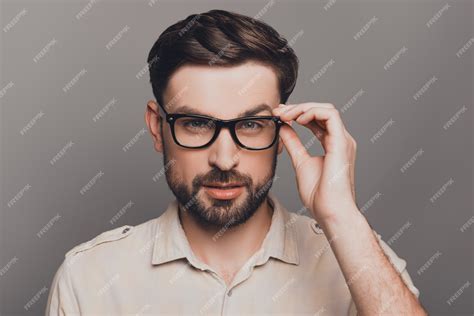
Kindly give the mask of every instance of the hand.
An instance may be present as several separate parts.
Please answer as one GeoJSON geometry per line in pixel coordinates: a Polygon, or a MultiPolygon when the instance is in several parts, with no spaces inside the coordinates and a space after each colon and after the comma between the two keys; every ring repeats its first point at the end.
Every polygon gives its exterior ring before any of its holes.
{"type": "Polygon", "coordinates": [[[356,156],[356,143],[354,139],[345,129],[338,110],[330,103],[306,103],[286,105],[282,104],[273,110],[273,114],[280,117],[281,121],[288,122],[294,121],[310,129],[321,143],[325,152],[325,156],[310,156],[307,150],[300,140],[294,129],[289,124],[284,124],[280,130],[280,136],[290,156],[296,172],[297,187],[303,204],[310,210],[317,221],[321,223],[344,212],[356,209],[354,181],[354,168],[356,156]]]}

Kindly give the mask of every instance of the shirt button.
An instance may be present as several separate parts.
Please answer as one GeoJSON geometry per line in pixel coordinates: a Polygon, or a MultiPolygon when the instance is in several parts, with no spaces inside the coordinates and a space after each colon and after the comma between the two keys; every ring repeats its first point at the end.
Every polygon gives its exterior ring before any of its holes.
{"type": "Polygon", "coordinates": [[[122,234],[124,234],[131,228],[128,227],[126,228],[122,231],[122,234]]]}
{"type": "Polygon", "coordinates": [[[227,294],[229,297],[232,296],[232,290],[229,290],[227,294]]]}
{"type": "Polygon", "coordinates": [[[314,220],[310,223],[311,227],[316,234],[323,234],[324,232],[320,225],[314,220]]]}

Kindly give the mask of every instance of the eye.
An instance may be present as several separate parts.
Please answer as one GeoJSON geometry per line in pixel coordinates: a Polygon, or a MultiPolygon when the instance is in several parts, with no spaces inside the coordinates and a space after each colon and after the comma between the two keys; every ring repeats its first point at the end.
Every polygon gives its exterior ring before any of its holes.
{"type": "Polygon", "coordinates": [[[180,125],[185,128],[192,130],[196,130],[197,129],[202,130],[213,129],[214,125],[212,121],[210,120],[203,119],[197,118],[183,118],[179,120],[179,125],[180,125]]]}
{"type": "Polygon", "coordinates": [[[258,121],[245,121],[240,124],[239,128],[241,128],[249,130],[253,130],[262,128],[264,126],[258,121]]]}

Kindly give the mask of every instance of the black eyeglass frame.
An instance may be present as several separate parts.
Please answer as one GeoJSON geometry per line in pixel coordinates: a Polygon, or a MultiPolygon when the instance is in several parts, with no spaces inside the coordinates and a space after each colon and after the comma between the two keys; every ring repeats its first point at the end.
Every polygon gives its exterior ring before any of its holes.
{"type": "Polygon", "coordinates": [[[170,126],[172,136],[176,144],[182,147],[192,149],[201,149],[210,146],[217,138],[222,128],[228,128],[232,138],[239,146],[248,150],[264,150],[272,147],[275,143],[279,136],[279,130],[284,123],[279,116],[250,116],[227,120],[223,120],[203,115],[178,113],[168,113],[160,103],[159,107],[164,111],[166,121],[170,126]],[[265,119],[272,120],[276,125],[275,135],[271,144],[263,148],[256,148],[248,147],[241,143],[236,134],[235,125],[239,122],[254,119],[265,119]],[[175,125],[176,120],[183,117],[198,118],[210,120],[215,124],[215,129],[213,137],[206,144],[199,146],[187,146],[180,143],[177,138],[175,132],[175,125]]]}

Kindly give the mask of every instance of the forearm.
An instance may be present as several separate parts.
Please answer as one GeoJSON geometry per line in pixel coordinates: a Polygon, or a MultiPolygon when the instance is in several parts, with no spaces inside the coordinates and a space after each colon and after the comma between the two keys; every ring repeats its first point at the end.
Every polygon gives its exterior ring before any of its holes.
{"type": "Polygon", "coordinates": [[[372,230],[364,216],[360,212],[355,206],[350,210],[341,212],[342,216],[337,216],[320,223],[335,255],[350,291],[358,311],[358,315],[376,315],[380,314],[407,315],[427,315],[416,297],[408,288],[383,252],[372,230]]]}

